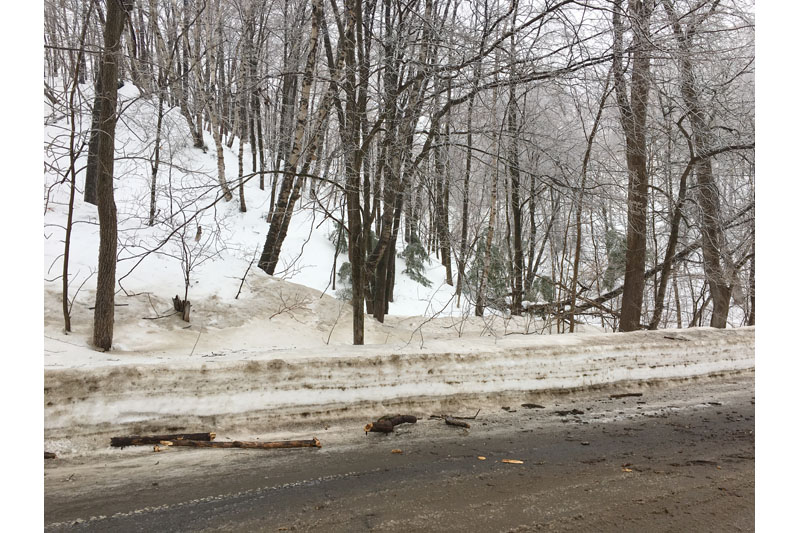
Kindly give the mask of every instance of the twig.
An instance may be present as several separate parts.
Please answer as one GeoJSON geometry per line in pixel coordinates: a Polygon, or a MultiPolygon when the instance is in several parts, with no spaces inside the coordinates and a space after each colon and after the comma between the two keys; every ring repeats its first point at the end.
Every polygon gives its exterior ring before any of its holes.
{"type": "Polygon", "coordinates": [[[143,320],[156,320],[166,318],[173,316],[179,312],[175,311],[167,315],[161,315],[154,317],[142,317],[143,320]]]}
{"type": "Polygon", "coordinates": [[[478,409],[474,416],[470,417],[466,417],[454,416],[451,418],[458,419],[471,420],[475,420],[480,412],[481,410],[482,409],[478,409]]]}
{"type": "Polygon", "coordinates": [[[291,318],[297,320],[291,312],[297,310],[308,310],[307,305],[311,303],[310,299],[305,297],[301,299],[297,293],[294,294],[293,302],[287,302],[288,299],[283,296],[282,289],[279,293],[279,299],[281,300],[281,304],[276,312],[271,315],[268,319],[270,320],[276,316],[285,312],[289,314],[291,318]]]}
{"type": "Polygon", "coordinates": [[[338,322],[340,319],[346,303],[342,302],[344,303],[341,303],[339,308],[339,312],[335,321],[332,328],[331,329],[325,342],[326,345],[328,345],[333,332],[338,324],[338,322]]]}
{"type": "Polygon", "coordinates": [[[258,252],[258,247],[256,247],[256,250],[253,257],[250,262],[242,278],[241,277],[241,282],[239,288],[239,289],[235,297],[235,299],[239,299],[238,298],[241,293],[245,279],[255,260],[256,256],[258,252]]]}
{"type": "MultiPolygon", "coordinates": [[[[455,297],[455,293],[454,292],[442,308],[434,313],[428,318],[420,323],[412,332],[405,346],[407,347],[413,339],[415,333],[419,332],[420,336],[420,348],[424,347],[424,337],[421,328],[439,316],[451,303],[455,297]]],[[[443,283],[433,294],[429,300],[427,305],[426,312],[432,307],[433,297],[444,285],[443,283]]]]}
{"type": "Polygon", "coordinates": [[[446,419],[448,418],[456,420],[475,420],[482,409],[478,409],[474,416],[457,416],[443,415],[445,414],[439,415],[433,414],[435,415],[430,415],[429,419],[430,418],[435,419],[446,419]]]}
{"type": "Polygon", "coordinates": [[[160,315],[153,305],[150,293],[148,292],[147,294],[148,300],[155,314],[158,316],[160,315]]]}
{"type": "Polygon", "coordinates": [[[176,311],[167,315],[161,315],[156,309],[152,301],[150,293],[146,293],[151,307],[156,315],[155,317],[142,317],[142,319],[147,320],[155,320],[169,317],[175,315],[179,311],[176,311]]]}
{"type": "Polygon", "coordinates": [[[88,347],[84,344],[80,344],[74,343],[60,339],[48,336],[49,335],[44,335],[44,338],[60,342],[74,346],[84,348],[88,347]]]}
{"type": "Polygon", "coordinates": [[[79,293],[83,286],[95,273],[94,271],[91,271],[89,275],[81,284],[76,291],[69,303],[69,308],[68,310],[71,317],[72,312],[72,308],[75,301],[79,293]]]}
{"type": "Polygon", "coordinates": [[[191,351],[190,356],[192,356],[196,347],[202,332],[203,331],[199,331],[198,334],[198,336],[191,351]]]}

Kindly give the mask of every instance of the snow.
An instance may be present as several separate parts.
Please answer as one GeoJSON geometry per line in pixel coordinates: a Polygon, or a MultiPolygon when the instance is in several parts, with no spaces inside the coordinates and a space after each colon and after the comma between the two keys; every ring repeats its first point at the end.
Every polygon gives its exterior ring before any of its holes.
{"type": "Polygon", "coordinates": [[[112,432],[163,432],[172,427],[211,427],[229,434],[260,434],[296,426],[301,422],[318,428],[338,419],[370,416],[387,411],[417,412],[444,404],[460,406],[480,398],[480,405],[492,405],[505,395],[603,386],[622,383],[692,378],[754,369],[755,328],[719,330],[709,328],[619,334],[549,335],[511,335],[498,338],[442,339],[426,342],[423,347],[404,344],[352,347],[342,345],[308,349],[262,351],[232,350],[221,352],[167,357],[113,354],[110,361],[89,360],[90,354],[48,354],[45,375],[45,442],[64,453],[80,453],[93,446],[103,446],[105,442],[96,436],[112,432]]]}
{"type": "MultiPolygon", "coordinates": [[[[115,192],[119,215],[120,248],[117,275],[122,290],[118,292],[113,347],[105,354],[90,347],[98,237],[96,208],[76,196],[70,263],[71,334],[63,333],[60,278],[68,188],[58,184],[65,166],[63,153],[46,149],[45,158],[53,166],[45,173],[44,326],[45,438],[49,450],[70,454],[105,446],[103,438],[113,431],[139,432],[211,426],[236,432],[271,431],[303,419],[313,423],[398,407],[430,406],[467,397],[491,398],[507,393],[590,387],[635,380],[676,379],[754,368],[754,328],[721,331],[699,328],[670,332],[686,340],[666,339],[664,331],[612,335],[583,324],[573,335],[552,335],[552,326],[534,317],[474,316],[468,303],[458,307],[443,267],[433,258],[426,275],[432,283],[428,289],[402,274],[403,260],[398,257],[395,299],[383,324],[367,317],[364,346],[352,346],[351,305],[336,298],[331,283],[334,248],[328,237],[336,226],[320,206],[306,196],[292,219],[275,276],[268,276],[255,266],[266,236],[270,185],[260,191],[256,177],[245,185],[247,213],[239,212],[238,200],[223,202],[216,197],[216,164],[213,139],[207,136],[208,152],[192,148],[185,122],[176,108],[167,113],[158,191],[158,225],[147,226],[154,106],[127,83],[119,96],[125,110],[118,128],[115,192]],[[172,297],[185,292],[181,255],[184,244],[194,262],[187,296],[192,303],[191,325],[172,315],[172,297]],[[203,234],[195,240],[198,225],[203,234]]],[[[46,143],[63,144],[64,120],[45,126],[46,143]]],[[[224,151],[228,179],[233,182],[238,167],[236,142],[224,151]]],[[[90,116],[84,113],[82,128],[87,128],[90,116]]],[[[76,164],[82,170],[86,162],[83,156],[76,164]]],[[[348,258],[339,254],[337,266],[348,258]]]]}

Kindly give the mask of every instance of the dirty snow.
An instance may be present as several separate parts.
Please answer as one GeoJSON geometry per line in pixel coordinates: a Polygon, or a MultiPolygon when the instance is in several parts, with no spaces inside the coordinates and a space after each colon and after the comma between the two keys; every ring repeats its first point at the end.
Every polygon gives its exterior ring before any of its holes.
{"type": "Polygon", "coordinates": [[[402,344],[356,347],[335,346],[303,350],[248,351],[244,350],[168,357],[134,363],[132,358],[100,364],[81,363],[79,355],[63,356],[64,366],[45,369],[45,441],[53,448],[68,453],[81,453],[94,446],[106,446],[108,432],[162,432],[172,428],[212,428],[230,433],[261,434],[303,423],[320,427],[342,418],[366,416],[386,410],[460,405],[459,400],[481,398],[488,403],[509,393],[526,393],[601,386],[619,383],[688,378],[754,369],[754,327],[725,330],[698,328],[689,330],[562,336],[512,335],[495,339],[433,340],[421,347],[402,344]]]}

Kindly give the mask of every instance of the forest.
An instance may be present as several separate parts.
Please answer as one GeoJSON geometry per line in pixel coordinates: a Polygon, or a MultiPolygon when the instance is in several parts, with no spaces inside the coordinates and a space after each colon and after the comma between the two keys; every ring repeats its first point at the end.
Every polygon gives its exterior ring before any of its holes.
{"type": "Polygon", "coordinates": [[[185,291],[175,309],[186,303],[193,269],[216,259],[237,214],[260,208],[260,247],[250,263],[266,275],[277,275],[292,220],[309,209],[331,224],[333,283],[344,287],[352,309],[352,343],[364,344],[364,320],[384,321],[391,312],[399,258],[405,274],[424,287],[428,265],[442,264],[456,306],[473,316],[531,314],[551,320],[557,332],[574,332],[578,323],[592,323],[613,331],[704,326],[723,328],[755,324],[755,29],[753,1],[741,0],[44,0],[44,126],[58,130],[45,141],[44,211],[59,197],[67,216],[54,228],[63,248],[52,276],[61,285],[64,329],[71,330],[72,298],[81,281],[69,268],[74,211],[84,204],[95,206],[99,236],[92,344],[103,351],[112,348],[116,299],[124,288],[117,266],[122,258],[135,265],[156,253],[172,257],[184,269],[185,291]],[[189,152],[215,159],[210,170],[192,169],[189,152]],[[247,200],[261,190],[268,200],[262,207],[247,200]],[[116,204],[135,183],[135,201],[116,204]],[[235,150],[239,165],[226,164],[225,150],[235,150]],[[135,98],[118,96],[133,85],[135,98]]]}

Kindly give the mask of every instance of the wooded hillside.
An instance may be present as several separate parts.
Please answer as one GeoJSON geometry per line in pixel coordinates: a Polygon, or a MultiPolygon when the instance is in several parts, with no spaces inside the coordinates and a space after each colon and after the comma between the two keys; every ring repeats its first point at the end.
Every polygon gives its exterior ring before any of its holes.
{"type": "Polygon", "coordinates": [[[330,238],[337,250],[347,250],[349,262],[332,266],[353,305],[353,343],[363,345],[365,316],[381,321],[392,309],[398,255],[405,259],[405,273],[423,285],[427,260],[443,264],[457,304],[473,313],[537,313],[552,320],[560,332],[573,331],[576,321],[590,321],[617,331],[647,328],[755,324],[754,13],[749,0],[562,0],[45,0],[44,97],[52,112],[44,123],[63,127],[63,134],[46,144],[46,200],[54,187],[70,189],[62,267],[65,330],[69,331],[70,237],[74,204],[97,204],[101,238],[94,345],[109,350],[113,333],[116,252],[136,239],[118,235],[114,193],[131,177],[114,173],[114,162],[131,156],[122,145],[112,154],[115,128],[140,132],[129,103],[118,103],[114,84],[133,83],[156,117],[139,136],[148,170],[149,194],[124,214],[181,239],[186,288],[178,302],[187,301],[191,269],[214,253],[194,254],[186,244],[218,230],[193,224],[193,213],[231,202],[246,212],[248,186],[270,192],[264,211],[263,244],[253,267],[274,275],[293,216],[301,209],[317,209],[339,229],[330,238]],[[216,155],[215,180],[206,187],[174,191],[171,171],[181,168],[173,136],[177,119],[191,135],[189,150],[216,155]],[[224,148],[238,148],[238,169],[225,166],[224,148]]]}

